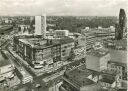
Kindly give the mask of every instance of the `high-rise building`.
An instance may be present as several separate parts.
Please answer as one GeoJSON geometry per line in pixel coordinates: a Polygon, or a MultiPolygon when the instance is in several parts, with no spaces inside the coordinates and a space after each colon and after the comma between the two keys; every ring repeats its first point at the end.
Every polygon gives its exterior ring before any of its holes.
{"type": "Polygon", "coordinates": [[[115,27],[116,27],[115,32],[115,37],[118,41],[119,40],[123,38],[123,35],[126,31],[127,30],[126,25],[126,15],[124,9],[120,9],[119,18],[119,25],[116,24],[115,27]]]}
{"type": "Polygon", "coordinates": [[[35,34],[38,35],[43,35],[43,37],[45,37],[46,31],[46,15],[42,16],[35,16],[35,34]]]}

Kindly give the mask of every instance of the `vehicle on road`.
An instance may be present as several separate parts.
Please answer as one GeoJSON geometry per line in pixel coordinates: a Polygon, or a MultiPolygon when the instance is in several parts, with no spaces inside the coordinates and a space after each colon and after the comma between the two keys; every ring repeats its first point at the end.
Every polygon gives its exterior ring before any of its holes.
{"type": "Polygon", "coordinates": [[[40,88],[42,86],[40,84],[36,84],[35,86],[36,88],[40,88]]]}

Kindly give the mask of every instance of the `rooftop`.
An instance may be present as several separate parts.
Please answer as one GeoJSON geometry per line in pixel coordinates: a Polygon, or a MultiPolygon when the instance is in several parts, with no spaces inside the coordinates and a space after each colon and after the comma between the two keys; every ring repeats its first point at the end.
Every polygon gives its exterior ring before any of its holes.
{"type": "Polygon", "coordinates": [[[11,64],[11,63],[8,58],[7,59],[1,50],[0,52],[0,67],[1,67],[11,64]]]}
{"type": "Polygon", "coordinates": [[[106,74],[102,74],[102,79],[99,81],[104,82],[111,84],[115,81],[115,80],[114,76],[106,74]]]}
{"type": "Polygon", "coordinates": [[[110,52],[108,50],[102,49],[98,49],[96,50],[92,49],[86,53],[88,54],[86,55],[93,55],[91,56],[101,57],[106,55],[110,52]]]}
{"type": "Polygon", "coordinates": [[[75,39],[71,38],[65,36],[64,38],[59,39],[55,39],[51,40],[55,43],[64,44],[70,43],[75,41],[73,40],[75,39]]]}
{"type": "Polygon", "coordinates": [[[96,72],[88,69],[85,70],[75,69],[74,70],[66,72],[64,76],[65,77],[71,82],[75,85],[76,85],[80,87],[88,85],[94,84],[96,83],[86,77],[90,76],[88,75],[94,74],[98,74],[98,72],[94,73],[96,72]]]}
{"type": "Polygon", "coordinates": [[[114,64],[118,66],[128,67],[127,66],[127,64],[119,62],[113,61],[108,61],[109,64],[114,64]]]}
{"type": "Polygon", "coordinates": [[[26,44],[30,45],[35,48],[43,48],[52,46],[60,44],[65,44],[70,43],[75,41],[73,39],[68,37],[65,37],[61,39],[51,39],[37,38],[26,38],[20,39],[18,40],[26,44]]]}
{"type": "Polygon", "coordinates": [[[110,53],[111,59],[110,61],[114,62],[123,63],[127,64],[127,51],[125,50],[118,50],[112,49],[108,49],[110,53]]]}

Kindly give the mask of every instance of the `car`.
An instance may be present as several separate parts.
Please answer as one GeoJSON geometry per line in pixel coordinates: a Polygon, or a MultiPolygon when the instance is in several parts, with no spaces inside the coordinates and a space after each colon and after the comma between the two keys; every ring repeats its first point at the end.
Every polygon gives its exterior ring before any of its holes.
{"type": "Polygon", "coordinates": [[[35,86],[36,88],[40,88],[41,86],[38,82],[35,86]]]}
{"type": "Polygon", "coordinates": [[[8,78],[10,79],[14,77],[14,74],[11,74],[8,78]]]}
{"type": "Polygon", "coordinates": [[[44,66],[40,65],[35,65],[34,68],[36,69],[40,69],[44,66]]]}

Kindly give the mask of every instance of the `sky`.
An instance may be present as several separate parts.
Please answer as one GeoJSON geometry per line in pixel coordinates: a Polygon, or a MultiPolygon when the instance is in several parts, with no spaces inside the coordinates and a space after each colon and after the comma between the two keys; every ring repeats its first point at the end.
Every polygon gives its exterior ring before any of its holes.
{"type": "Polygon", "coordinates": [[[12,16],[19,15],[27,15],[31,16],[36,15],[41,15],[45,13],[47,15],[67,15],[84,16],[118,16],[120,8],[122,8],[126,10],[126,6],[128,1],[126,0],[0,0],[0,15],[8,15],[12,16]]]}

